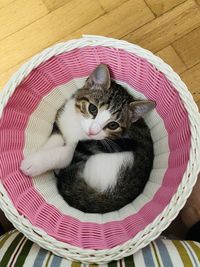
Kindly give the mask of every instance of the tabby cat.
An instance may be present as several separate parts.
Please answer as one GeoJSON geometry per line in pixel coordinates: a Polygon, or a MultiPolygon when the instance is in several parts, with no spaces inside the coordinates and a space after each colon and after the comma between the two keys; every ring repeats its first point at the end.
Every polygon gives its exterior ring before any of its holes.
{"type": "Polygon", "coordinates": [[[84,212],[93,213],[101,213],[110,212],[121,208],[135,199],[142,191],[148,179],[152,166],[154,157],[152,140],[149,129],[142,117],[156,106],[154,101],[147,101],[135,100],[131,94],[122,86],[111,80],[109,71],[106,65],[100,64],[90,75],[81,89],[77,90],[73,96],[68,100],[58,112],[53,132],[46,144],[38,151],[24,159],[21,165],[21,170],[26,174],[32,176],[38,175],[46,171],[54,169],[59,169],[56,173],[58,190],[66,202],[71,206],[84,212]]]}

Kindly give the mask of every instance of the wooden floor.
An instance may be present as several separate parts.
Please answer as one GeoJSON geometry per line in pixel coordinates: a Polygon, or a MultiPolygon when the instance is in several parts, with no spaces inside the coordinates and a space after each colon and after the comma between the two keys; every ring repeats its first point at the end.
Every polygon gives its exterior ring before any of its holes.
{"type": "Polygon", "coordinates": [[[57,42],[70,39],[75,37],[79,37],[83,34],[92,34],[108,36],[126,40],[140,45],[148,49],[157,54],[173,67],[176,72],[180,74],[192,93],[195,100],[200,108],[200,0],[91,0],[0,0],[0,91],[12,73],[17,70],[20,65],[35,54],[57,42]]]}

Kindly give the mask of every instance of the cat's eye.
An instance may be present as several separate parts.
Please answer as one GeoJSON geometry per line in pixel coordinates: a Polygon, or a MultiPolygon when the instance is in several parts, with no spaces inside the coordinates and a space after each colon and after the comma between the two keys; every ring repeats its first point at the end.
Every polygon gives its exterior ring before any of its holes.
{"type": "Polygon", "coordinates": [[[98,112],[98,110],[96,106],[94,104],[90,103],[88,109],[90,113],[94,116],[96,116],[98,112]]]}
{"type": "Polygon", "coordinates": [[[119,124],[117,122],[113,121],[109,123],[108,122],[107,127],[111,130],[116,130],[119,126],[119,124]]]}

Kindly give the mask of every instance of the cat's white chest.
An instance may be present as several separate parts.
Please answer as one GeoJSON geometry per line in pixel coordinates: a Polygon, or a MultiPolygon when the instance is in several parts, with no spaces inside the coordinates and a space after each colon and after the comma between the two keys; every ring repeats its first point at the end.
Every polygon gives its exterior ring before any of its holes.
{"type": "Polygon", "coordinates": [[[134,160],[133,155],[131,152],[120,152],[116,153],[103,153],[95,155],[90,157],[86,163],[83,173],[83,177],[88,184],[89,185],[98,191],[102,192],[111,187],[115,186],[118,177],[118,173],[122,165],[126,166],[128,165],[132,166],[134,160]]]}

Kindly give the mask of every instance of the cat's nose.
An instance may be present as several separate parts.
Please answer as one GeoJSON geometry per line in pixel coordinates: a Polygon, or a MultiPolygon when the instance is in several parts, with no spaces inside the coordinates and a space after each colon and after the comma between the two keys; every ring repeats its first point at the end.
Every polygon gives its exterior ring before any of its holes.
{"type": "Polygon", "coordinates": [[[98,123],[94,122],[93,122],[89,129],[89,135],[96,135],[101,131],[101,127],[98,123]]]}

